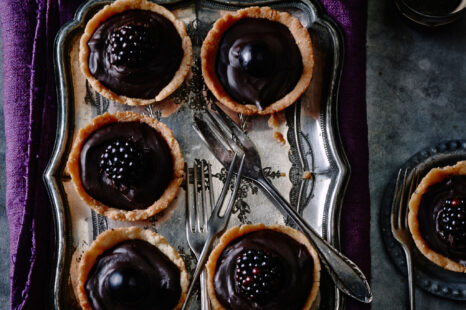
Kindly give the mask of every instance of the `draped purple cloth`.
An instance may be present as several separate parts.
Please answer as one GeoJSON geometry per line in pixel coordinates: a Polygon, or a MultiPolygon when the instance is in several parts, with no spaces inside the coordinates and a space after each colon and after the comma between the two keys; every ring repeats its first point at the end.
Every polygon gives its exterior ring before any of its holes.
{"type": "MultiPolygon", "coordinates": [[[[53,267],[53,256],[55,244],[51,206],[42,181],[42,175],[50,156],[55,138],[57,101],[53,62],[53,41],[61,25],[70,20],[81,0],[0,0],[0,16],[2,29],[5,133],[6,139],[6,206],[10,232],[10,251],[11,309],[48,309],[47,301],[51,293],[47,283],[53,267]]],[[[365,69],[366,57],[365,44],[367,13],[367,0],[322,0],[328,13],[341,25],[345,36],[346,53],[340,95],[340,126],[343,142],[352,170],[351,180],[345,197],[341,225],[343,251],[360,266],[369,278],[370,272],[370,254],[369,231],[370,213],[368,179],[368,151],[365,94],[365,69]]],[[[355,302],[349,302],[348,309],[361,309],[362,305],[355,302]]]]}

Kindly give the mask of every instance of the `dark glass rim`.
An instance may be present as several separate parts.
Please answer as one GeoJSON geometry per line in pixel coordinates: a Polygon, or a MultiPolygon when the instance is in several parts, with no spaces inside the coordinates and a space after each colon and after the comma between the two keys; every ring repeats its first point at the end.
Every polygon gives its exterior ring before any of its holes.
{"type": "MultiPolygon", "coordinates": [[[[407,4],[406,4],[404,0],[395,0],[398,4],[399,5],[403,5],[404,8],[408,10],[412,13],[417,15],[420,17],[428,19],[441,21],[447,19],[459,17],[460,15],[466,11],[466,4],[461,10],[445,15],[431,15],[420,12],[414,9],[407,4]]],[[[460,3],[461,6],[464,3],[460,3]]]]}

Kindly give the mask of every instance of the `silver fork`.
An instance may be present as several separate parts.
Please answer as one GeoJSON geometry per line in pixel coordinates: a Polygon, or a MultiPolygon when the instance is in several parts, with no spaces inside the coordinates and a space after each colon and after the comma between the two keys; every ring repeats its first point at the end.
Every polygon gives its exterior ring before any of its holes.
{"type": "MultiPolygon", "coordinates": [[[[198,260],[208,236],[207,229],[207,221],[214,203],[214,197],[212,183],[211,165],[204,160],[195,159],[193,165],[193,201],[191,201],[191,192],[189,184],[191,177],[190,171],[187,165],[185,165],[186,195],[186,235],[189,246],[198,260]],[[209,192],[209,202],[207,202],[206,193],[207,187],[209,192]],[[199,198],[199,187],[201,192],[199,198]],[[206,171],[207,173],[207,181],[206,178],[206,171]]],[[[206,274],[205,269],[200,276],[201,310],[210,310],[210,304],[207,293],[206,274]]]]}
{"type": "Polygon", "coordinates": [[[257,149],[247,135],[222,111],[214,105],[213,106],[217,113],[211,111],[207,108],[204,113],[198,113],[194,115],[194,128],[207,145],[210,150],[222,164],[226,167],[230,166],[232,162],[232,153],[245,154],[244,177],[255,182],[274,204],[282,209],[301,229],[307,236],[314,245],[323,264],[333,279],[336,286],[344,293],[362,302],[368,303],[372,301],[373,296],[368,283],[362,271],[352,262],[326,241],[322,239],[290,205],[264,175],[262,168],[261,160],[257,149]]]}
{"type": "Polygon", "coordinates": [[[245,156],[242,155],[238,167],[238,154],[234,153],[234,155],[228,171],[224,186],[212,212],[207,222],[207,237],[200,254],[198,260],[195,271],[192,277],[185,301],[183,305],[182,310],[186,309],[193,288],[195,283],[199,277],[201,272],[204,268],[205,263],[214,239],[226,229],[241,181],[242,173],[245,160],[245,156]],[[226,207],[222,207],[230,187],[230,183],[236,170],[236,177],[231,196],[226,207]]]}
{"type": "Polygon", "coordinates": [[[405,253],[408,277],[409,293],[410,309],[415,310],[415,299],[413,281],[412,252],[412,239],[409,231],[407,218],[408,216],[408,212],[407,207],[409,198],[415,190],[419,177],[416,169],[413,169],[409,183],[409,188],[407,194],[409,169],[400,169],[398,173],[392,204],[391,219],[391,228],[393,236],[401,245],[405,253]]]}

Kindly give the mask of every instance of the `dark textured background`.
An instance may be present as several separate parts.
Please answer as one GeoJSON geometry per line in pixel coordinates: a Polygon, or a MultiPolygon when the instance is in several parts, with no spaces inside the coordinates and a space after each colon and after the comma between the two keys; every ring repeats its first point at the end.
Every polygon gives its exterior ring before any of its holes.
{"type": "MultiPolygon", "coordinates": [[[[370,0],[369,5],[369,13],[367,40],[368,65],[367,70],[367,105],[369,138],[371,206],[372,214],[371,231],[372,275],[372,285],[375,297],[372,309],[407,309],[407,282],[390,262],[381,240],[379,225],[379,209],[383,192],[388,180],[403,162],[420,150],[445,140],[466,138],[466,18],[440,31],[430,32],[419,31],[408,26],[397,12],[391,0],[370,0]]],[[[416,289],[416,309],[466,309],[466,302],[454,302],[432,296],[416,289]]]]}

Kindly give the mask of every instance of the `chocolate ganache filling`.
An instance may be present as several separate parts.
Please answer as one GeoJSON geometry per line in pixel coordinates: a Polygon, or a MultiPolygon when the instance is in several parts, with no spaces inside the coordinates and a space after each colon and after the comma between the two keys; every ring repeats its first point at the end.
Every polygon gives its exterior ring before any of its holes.
{"type": "Polygon", "coordinates": [[[153,204],[164,192],[173,177],[173,158],[166,141],[155,129],[144,123],[138,122],[117,122],[102,127],[91,133],[83,145],[80,155],[80,173],[83,186],[87,193],[97,200],[109,206],[125,210],[144,209],[153,204]]]}
{"type": "Polygon", "coordinates": [[[314,262],[306,247],[286,234],[267,229],[250,233],[233,240],[224,250],[218,259],[214,280],[215,294],[224,307],[228,309],[280,309],[299,310],[303,308],[313,285],[314,262]]]}
{"type": "Polygon", "coordinates": [[[462,175],[457,176],[452,176],[439,183],[431,185],[421,199],[418,216],[419,226],[420,232],[428,247],[436,252],[456,261],[466,267],[466,176],[462,175]]]}
{"type": "Polygon", "coordinates": [[[216,72],[219,79],[226,92],[235,100],[241,104],[249,104],[256,105],[261,111],[283,97],[294,89],[302,74],[303,66],[301,54],[293,36],[287,27],[281,23],[259,18],[243,18],[230,27],[223,36],[220,42],[216,62],[216,72]]]}
{"type": "Polygon", "coordinates": [[[179,67],[184,53],[181,38],[173,24],[165,17],[152,11],[142,10],[129,10],[113,16],[106,20],[97,28],[88,42],[89,50],[89,72],[106,87],[118,94],[133,98],[152,99],[171,81],[179,67]]]}
{"type": "Polygon", "coordinates": [[[176,306],[181,295],[180,272],[176,265],[156,247],[143,240],[127,240],[108,250],[98,257],[95,264],[89,273],[85,286],[86,293],[93,310],[112,309],[116,310],[135,309],[143,310],[147,309],[170,310],[176,306]]]}

